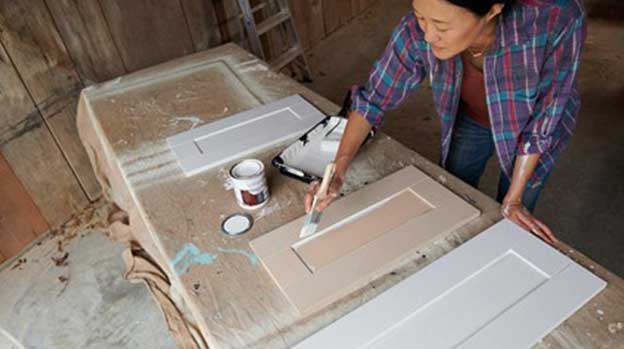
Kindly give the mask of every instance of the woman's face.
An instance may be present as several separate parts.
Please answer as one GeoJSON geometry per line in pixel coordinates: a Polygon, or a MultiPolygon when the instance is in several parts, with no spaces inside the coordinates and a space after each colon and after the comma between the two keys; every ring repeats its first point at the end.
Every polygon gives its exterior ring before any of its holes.
{"type": "Polygon", "coordinates": [[[425,34],[425,40],[431,44],[432,50],[435,56],[442,60],[448,59],[460,53],[469,47],[474,45],[478,45],[479,41],[483,39],[483,34],[487,26],[501,11],[503,6],[499,4],[494,5],[488,14],[482,17],[476,15],[467,9],[459,6],[454,5],[444,0],[413,0],[412,5],[419,25],[425,34]]]}

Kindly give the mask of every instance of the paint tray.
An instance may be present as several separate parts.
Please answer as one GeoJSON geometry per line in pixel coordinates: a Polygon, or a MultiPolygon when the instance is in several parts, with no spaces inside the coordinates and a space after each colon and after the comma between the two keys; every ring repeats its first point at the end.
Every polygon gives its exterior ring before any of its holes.
{"type": "MultiPolygon", "coordinates": [[[[309,183],[313,181],[322,179],[325,168],[330,162],[334,161],[338,148],[339,143],[345,130],[348,119],[340,116],[328,116],[308,131],[295,142],[285,149],[272,160],[272,164],[284,175],[309,183]]],[[[371,138],[374,134],[373,129],[366,140],[371,138]]]]}

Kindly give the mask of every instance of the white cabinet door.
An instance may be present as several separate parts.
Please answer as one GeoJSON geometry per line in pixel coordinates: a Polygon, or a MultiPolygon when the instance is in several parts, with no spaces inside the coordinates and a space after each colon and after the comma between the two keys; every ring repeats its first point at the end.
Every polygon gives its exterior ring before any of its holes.
{"type": "Polygon", "coordinates": [[[479,211],[416,168],[409,166],[337,201],[324,211],[318,231],[313,235],[300,240],[299,235],[304,216],[249,242],[251,247],[286,297],[302,313],[308,313],[321,308],[364,286],[374,279],[396,268],[425,243],[454,230],[478,216],[479,211]]]}
{"type": "Polygon", "coordinates": [[[170,148],[175,155],[186,176],[190,176],[197,173],[266,149],[281,142],[296,138],[324,119],[326,116],[299,95],[295,95],[243,112],[225,118],[178,134],[167,139],[170,148]]]}
{"type": "Polygon", "coordinates": [[[438,260],[297,345],[297,349],[318,348],[428,348],[472,348],[476,349],[499,348],[528,348],[551,331],[606,286],[605,282],[581,267],[573,261],[509,221],[503,220],[438,260]]]}

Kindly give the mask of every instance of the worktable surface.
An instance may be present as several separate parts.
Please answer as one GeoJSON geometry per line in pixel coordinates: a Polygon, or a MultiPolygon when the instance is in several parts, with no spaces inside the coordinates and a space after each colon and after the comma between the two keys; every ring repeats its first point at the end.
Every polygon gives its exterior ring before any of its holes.
{"type": "MultiPolygon", "coordinates": [[[[302,317],[283,295],[249,248],[249,241],[303,215],[305,184],[278,174],[269,164],[272,157],[284,147],[286,142],[254,156],[265,162],[272,197],[267,206],[251,213],[255,222],[250,232],[237,237],[225,236],[220,227],[224,217],[243,210],[236,205],[233,193],[225,185],[226,171],[231,164],[186,178],[166,142],[166,138],[193,127],[294,94],[300,94],[326,114],[336,113],[339,107],[289,78],[270,71],[265,63],[232,43],[119,78],[84,90],[77,118],[81,136],[106,195],[128,213],[135,238],[168,275],[173,287],[180,293],[210,348],[289,347],[440,257],[501,219],[498,203],[382,133],[364,146],[347,174],[345,189],[346,194],[411,164],[417,167],[479,209],[483,214],[471,223],[427,246],[405,260],[402,266],[321,311],[302,317]],[[185,266],[177,264],[194,247],[205,257],[185,266]]],[[[608,282],[607,288],[535,346],[539,348],[624,348],[624,281],[566,245],[562,244],[557,248],[608,282]]],[[[600,234],[598,229],[587,234],[600,234]]]]}

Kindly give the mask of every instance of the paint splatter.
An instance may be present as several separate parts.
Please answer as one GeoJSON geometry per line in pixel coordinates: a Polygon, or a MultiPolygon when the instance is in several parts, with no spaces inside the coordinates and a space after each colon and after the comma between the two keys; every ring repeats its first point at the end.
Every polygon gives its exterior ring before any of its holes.
{"type": "Polygon", "coordinates": [[[443,184],[445,184],[447,181],[445,176],[441,175],[440,174],[438,178],[438,182],[439,182],[443,184]]]}
{"type": "Polygon", "coordinates": [[[232,249],[218,248],[219,251],[223,253],[230,253],[239,254],[244,256],[247,257],[252,265],[256,265],[258,263],[258,259],[256,255],[252,252],[249,252],[244,250],[236,249],[232,249]]]}
{"type": "Polygon", "coordinates": [[[258,221],[269,215],[273,213],[281,210],[285,207],[290,207],[292,203],[293,202],[289,201],[284,205],[280,205],[279,201],[269,206],[262,208],[255,216],[255,220],[258,221]]]}
{"type": "Polygon", "coordinates": [[[165,140],[153,143],[145,143],[137,148],[119,155],[118,156],[119,160],[124,172],[132,187],[136,190],[140,190],[155,184],[160,183],[176,178],[184,178],[184,175],[179,166],[175,155],[170,149],[165,140]]]}
{"type": "Polygon", "coordinates": [[[618,322],[616,323],[610,323],[608,326],[608,331],[612,334],[614,334],[624,329],[624,325],[622,322],[618,322]]]}
{"type": "Polygon", "coordinates": [[[175,126],[176,125],[180,122],[190,122],[191,124],[190,130],[191,129],[204,122],[203,121],[203,120],[196,116],[179,116],[174,118],[171,122],[171,124],[175,126]]]}
{"type": "Polygon", "coordinates": [[[261,72],[268,71],[269,69],[266,65],[262,64],[258,64],[254,65],[239,69],[238,72],[239,73],[256,72],[260,71],[261,72]]]}
{"type": "Polygon", "coordinates": [[[220,168],[218,174],[218,175],[221,179],[223,182],[223,186],[226,191],[232,190],[233,189],[233,185],[229,177],[229,172],[228,170],[224,168],[220,168]]]}
{"type": "Polygon", "coordinates": [[[176,255],[171,263],[174,270],[179,274],[183,274],[187,272],[193,264],[210,265],[216,260],[217,256],[201,251],[197,246],[192,243],[186,243],[182,248],[176,255]]]}
{"type": "Polygon", "coordinates": [[[109,88],[118,84],[122,81],[122,77],[118,77],[116,78],[99,84],[91,85],[84,90],[88,91],[93,90],[104,89],[109,88]]]}

